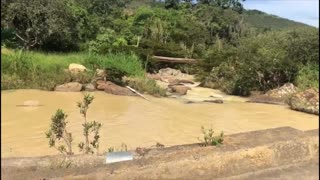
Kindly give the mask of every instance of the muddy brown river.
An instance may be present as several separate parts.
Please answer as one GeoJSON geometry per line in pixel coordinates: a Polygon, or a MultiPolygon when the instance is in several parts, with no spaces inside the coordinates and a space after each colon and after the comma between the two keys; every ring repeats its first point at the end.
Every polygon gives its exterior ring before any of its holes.
{"type": "MultiPolygon", "coordinates": [[[[109,95],[103,92],[92,92],[95,98],[88,112],[88,120],[95,120],[102,123],[101,135],[100,152],[104,152],[110,147],[120,147],[121,143],[126,143],[129,149],[133,149],[137,147],[149,147],[159,142],[167,146],[199,142],[197,137],[201,137],[201,126],[211,127],[218,132],[223,131],[227,134],[285,126],[290,126],[301,130],[305,130],[318,128],[318,116],[303,113],[290,110],[288,107],[275,105],[246,103],[242,102],[241,98],[233,100],[233,98],[223,104],[198,103],[190,104],[185,104],[182,99],[158,98],[148,97],[150,101],[147,101],[139,97],[130,97],[109,95]]],[[[58,108],[62,108],[68,115],[68,130],[73,133],[74,140],[73,144],[73,148],[78,154],[77,144],[83,140],[82,131],[82,127],[83,119],[80,114],[78,109],[76,103],[82,100],[82,93],[68,92],[52,92],[36,90],[15,90],[13,91],[1,91],[1,144],[2,148],[1,153],[2,157],[40,156],[45,155],[58,154],[54,149],[49,148],[48,141],[45,137],[45,132],[49,129],[50,119],[53,114],[58,108]]],[[[190,98],[194,100],[197,92],[203,93],[204,89],[199,89],[199,91],[190,91],[190,98]]]]}

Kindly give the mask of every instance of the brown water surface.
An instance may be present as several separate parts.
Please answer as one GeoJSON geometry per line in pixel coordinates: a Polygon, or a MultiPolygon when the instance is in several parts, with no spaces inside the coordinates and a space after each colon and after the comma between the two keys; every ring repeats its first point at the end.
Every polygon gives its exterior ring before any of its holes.
{"type": "MultiPolygon", "coordinates": [[[[121,143],[127,144],[129,149],[133,149],[138,146],[148,147],[154,145],[159,142],[167,146],[179,144],[192,143],[198,142],[197,137],[201,137],[200,126],[210,127],[219,132],[222,130],[227,134],[285,126],[290,126],[301,130],[305,130],[318,128],[318,116],[293,111],[284,106],[227,101],[223,104],[198,103],[192,104],[184,104],[182,100],[163,98],[158,98],[148,97],[151,101],[147,101],[139,97],[130,97],[109,95],[103,92],[93,92],[95,99],[88,112],[88,120],[95,120],[102,123],[100,148],[101,152],[112,146],[120,147],[121,143]]],[[[2,95],[1,102],[1,144],[2,148],[1,153],[2,157],[25,156],[39,156],[44,155],[57,154],[56,150],[48,148],[48,142],[44,134],[49,128],[51,115],[59,108],[62,108],[68,115],[68,130],[73,133],[74,141],[73,148],[77,154],[78,152],[77,144],[83,139],[82,132],[82,126],[83,120],[75,103],[82,100],[82,93],[68,92],[52,92],[36,90],[17,90],[13,91],[1,91],[2,95]]]]}

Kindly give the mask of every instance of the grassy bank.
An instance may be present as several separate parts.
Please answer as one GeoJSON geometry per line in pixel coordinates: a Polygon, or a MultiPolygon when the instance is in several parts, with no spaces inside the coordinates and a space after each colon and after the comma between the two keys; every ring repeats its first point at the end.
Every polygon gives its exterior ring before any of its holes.
{"type": "MultiPolygon", "coordinates": [[[[82,83],[90,83],[95,76],[95,69],[107,69],[120,72],[126,76],[134,78],[145,79],[145,71],[142,66],[141,62],[138,57],[134,55],[120,54],[96,55],[85,53],[47,53],[27,51],[16,51],[5,49],[1,49],[1,90],[12,89],[36,89],[53,90],[56,85],[74,81],[82,83]],[[77,75],[73,75],[66,70],[71,63],[78,63],[87,67],[89,71],[77,75]]],[[[138,88],[142,89],[151,94],[157,93],[163,96],[162,92],[157,85],[154,87],[155,83],[150,84],[150,80],[147,79],[138,84],[138,88]]]]}

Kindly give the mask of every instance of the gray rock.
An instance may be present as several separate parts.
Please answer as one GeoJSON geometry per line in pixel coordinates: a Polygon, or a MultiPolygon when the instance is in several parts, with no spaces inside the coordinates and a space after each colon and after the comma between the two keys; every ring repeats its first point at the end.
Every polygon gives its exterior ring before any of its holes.
{"type": "Polygon", "coordinates": [[[294,110],[300,111],[308,113],[315,114],[319,115],[319,90],[315,88],[311,88],[301,92],[297,93],[292,96],[289,101],[290,108],[294,110]]]}
{"type": "Polygon", "coordinates": [[[222,104],[223,102],[223,100],[219,99],[215,99],[217,100],[204,100],[204,102],[215,103],[222,104]]]}
{"type": "Polygon", "coordinates": [[[78,92],[82,90],[82,84],[81,84],[77,82],[69,82],[71,83],[67,83],[60,85],[59,85],[55,87],[55,91],[70,92],[78,92]]]}
{"type": "Polygon", "coordinates": [[[119,86],[109,81],[105,81],[99,80],[97,82],[97,89],[99,90],[103,90],[107,93],[116,95],[131,96],[136,96],[136,94],[132,92],[132,91],[127,88],[119,86]]]}
{"type": "Polygon", "coordinates": [[[180,95],[186,95],[188,90],[192,90],[190,89],[192,88],[181,85],[172,85],[174,86],[169,86],[169,88],[171,88],[173,92],[174,92],[180,95]]]}
{"type": "Polygon", "coordinates": [[[95,88],[93,84],[89,83],[90,84],[86,84],[84,87],[84,90],[87,91],[95,91],[95,88]]]}

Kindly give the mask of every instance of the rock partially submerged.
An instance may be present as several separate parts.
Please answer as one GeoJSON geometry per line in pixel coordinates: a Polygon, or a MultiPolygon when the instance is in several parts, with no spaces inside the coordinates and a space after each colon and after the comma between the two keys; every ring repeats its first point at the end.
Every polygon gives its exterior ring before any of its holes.
{"type": "Polygon", "coordinates": [[[189,80],[183,79],[168,79],[169,86],[172,85],[177,85],[192,84],[196,84],[194,82],[189,80]]]}
{"type": "Polygon", "coordinates": [[[186,95],[188,90],[191,90],[191,86],[194,87],[200,85],[193,82],[193,76],[188,74],[183,73],[179,70],[170,68],[162,68],[164,69],[160,69],[158,73],[154,74],[147,74],[147,77],[156,80],[157,85],[165,89],[167,89],[167,93],[174,93],[178,95],[186,95]]]}
{"type": "Polygon", "coordinates": [[[204,100],[203,102],[215,103],[222,104],[223,102],[223,100],[219,99],[215,99],[217,100],[204,100]]]}
{"type": "Polygon", "coordinates": [[[78,92],[82,90],[82,84],[81,84],[77,82],[69,82],[71,83],[67,83],[60,85],[59,85],[55,87],[55,91],[70,92],[78,92]]]}
{"type": "Polygon", "coordinates": [[[130,90],[124,87],[119,86],[109,81],[98,80],[97,83],[96,89],[100,90],[104,90],[107,93],[117,95],[132,96],[136,96],[136,94],[130,90]]]}
{"type": "Polygon", "coordinates": [[[315,114],[319,115],[319,89],[313,88],[311,88],[306,90],[295,94],[290,98],[289,103],[291,109],[308,113],[315,114]]]}
{"type": "Polygon", "coordinates": [[[173,92],[178,94],[179,95],[186,95],[188,90],[192,90],[191,89],[190,87],[187,87],[183,85],[172,85],[174,86],[169,86],[169,87],[172,91],[173,92]]]}
{"type": "Polygon", "coordinates": [[[95,91],[95,86],[93,84],[89,83],[89,84],[84,85],[84,90],[87,91],[95,91]]]}
{"type": "Polygon", "coordinates": [[[297,89],[292,83],[287,83],[282,86],[278,88],[271,90],[262,95],[258,95],[252,96],[248,102],[260,103],[273,104],[285,104],[292,94],[296,93],[297,89]]]}
{"type": "Polygon", "coordinates": [[[286,98],[293,94],[297,92],[297,88],[291,83],[287,83],[282,86],[278,88],[268,91],[265,95],[273,98],[279,98],[281,99],[286,98]]]}
{"type": "Polygon", "coordinates": [[[28,101],[24,101],[23,104],[16,105],[16,106],[21,107],[33,107],[44,106],[42,105],[41,105],[39,101],[35,100],[26,100],[28,101]]]}

